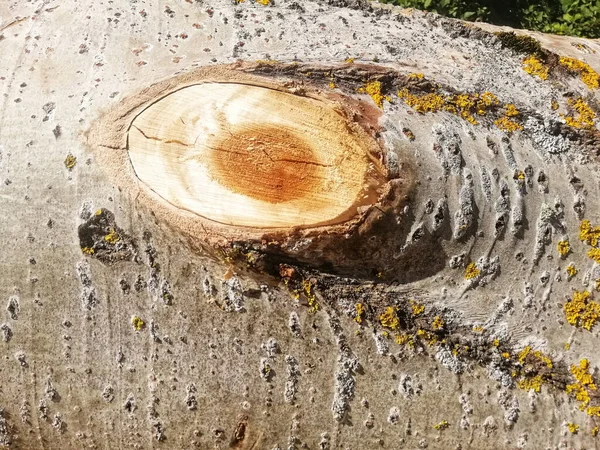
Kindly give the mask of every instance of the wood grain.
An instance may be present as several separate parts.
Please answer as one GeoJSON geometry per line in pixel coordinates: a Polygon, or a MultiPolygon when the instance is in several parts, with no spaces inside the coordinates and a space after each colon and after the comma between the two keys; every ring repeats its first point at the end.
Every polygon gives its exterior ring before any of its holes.
{"type": "Polygon", "coordinates": [[[369,154],[369,149],[362,136],[353,133],[344,116],[337,111],[334,104],[268,88],[244,84],[208,82],[183,88],[155,102],[134,119],[128,135],[129,156],[138,178],[164,199],[176,206],[223,224],[246,227],[269,228],[301,227],[337,224],[348,220],[357,214],[357,207],[376,201],[376,190],[384,178],[369,154]]]}

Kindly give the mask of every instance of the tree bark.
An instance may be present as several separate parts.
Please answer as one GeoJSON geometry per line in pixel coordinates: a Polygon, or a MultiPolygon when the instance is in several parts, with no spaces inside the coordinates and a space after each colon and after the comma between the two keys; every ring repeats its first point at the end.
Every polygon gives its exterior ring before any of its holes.
{"type": "Polygon", "coordinates": [[[460,22],[431,14],[350,0],[130,1],[87,2],[46,0],[0,4],[0,207],[0,300],[6,304],[0,317],[0,447],[23,449],[135,448],[347,449],[395,448],[585,448],[595,445],[600,407],[595,371],[600,362],[596,321],[600,320],[599,98],[600,42],[460,22]]]}

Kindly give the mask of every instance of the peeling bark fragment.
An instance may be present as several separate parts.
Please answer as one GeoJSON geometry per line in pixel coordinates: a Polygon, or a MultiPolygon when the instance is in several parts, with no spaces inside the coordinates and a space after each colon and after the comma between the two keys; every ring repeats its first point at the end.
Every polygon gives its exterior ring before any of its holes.
{"type": "Polygon", "coordinates": [[[197,403],[196,395],[197,389],[196,391],[196,386],[192,383],[186,387],[187,394],[185,399],[185,403],[188,409],[188,410],[193,411],[197,409],[198,401],[197,403]]]}
{"type": "Polygon", "coordinates": [[[20,311],[20,306],[19,297],[15,295],[16,296],[11,296],[8,301],[6,309],[9,314],[11,319],[14,320],[18,320],[18,318],[20,311]]]}
{"type": "Polygon", "coordinates": [[[287,365],[287,375],[288,375],[284,391],[284,398],[285,402],[293,404],[296,399],[296,395],[298,387],[298,377],[300,376],[300,372],[298,368],[298,364],[297,359],[290,355],[285,355],[285,361],[287,365]]]}
{"type": "Polygon", "coordinates": [[[99,260],[103,263],[109,265],[119,261],[133,259],[136,254],[136,249],[132,238],[116,224],[114,214],[109,210],[102,208],[97,211],[93,214],[82,224],[78,228],[78,232],[81,248],[83,253],[99,260]]]}
{"type": "Polygon", "coordinates": [[[0,447],[10,447],[12,443],[12,437],[10,433],[8,422],[4,416],[4,410],[0,407],[0,447]]]}
{"type": "Polygon", "coordinates": [[[9,324],[3,323],[5,324],[0,325],[0,329],[2,332],[2,337],[4,342],[7,343],[10,341],[13,336],[13,333],[11,328],[9,324]]]}

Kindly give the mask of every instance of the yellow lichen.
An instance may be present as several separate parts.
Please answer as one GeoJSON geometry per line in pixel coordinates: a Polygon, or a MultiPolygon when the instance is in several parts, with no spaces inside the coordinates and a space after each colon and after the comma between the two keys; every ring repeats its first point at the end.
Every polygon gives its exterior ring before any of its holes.
{"type": "Polygon", "coordinates": [[[408,105],[420,113],[431,112],[437,112],[443,110],[445,105],[445,99],[442,95],[431,93],[425,94],[420,96],[409,93],[408,89],[404,88],[398,92],[398,96],[408,105]]]}
{"type": "Polygon", "coordinates": [[[104,235],[104,240],[110,244],[115,245],[120,239],[120,237],[117,232],[113,229],[111,229],[109,233],[105,237],[104,235]]]}
{"type": "Polygon", "coordinates": [[[568,422],[566,425],[568,430],[573,434],[575,434],[578,432],[579,428],[579,426],[573,423],[568,422]]]}
{"type": "Polygon", "coordinates": [[[328,84],[328,87],[331,89],[335,89],[335,87],[336,87],[334,82],[332,81],[331,80],[328,84]]]}
{"type": "Polygon", "coordinates": [[[594,112],[586,102],[582,98],[576,99],[578,100],[569,99],[568,104],[578,113],[577,117],[566,116],[562,114],[561,115],[565,121],[566,124],[572,127],[582,129],[589,129],[593,127],[596,116],[594,112]]]}
{"type": "Polygon", "coordinates": [[[600,304],[597,303],[591,300],[589,291],[575,291],[572,300],[568,301],[564,306],[565,313],[567,322],[574,326],[581,327],[591,331],[592,328],[600,318],[600,304]]]}
{"type": "Polygon", "coordinates": [[[396,334],[395,337],[395,342],[399,345],[407,344],[410,347],[414,347],[414,339],[412,335],[408,334],[396,334]]]}
{"type": "Polygon", "coordinates": [[[481,271],[482,270],[478,269],[475,263],[471,262],[467,266],[465,270],[464,277],[467,281],[468,280],[478,277],[480,275],[481,271]]]}
{"type": "Polygon", "coordinates": [[[408,79],[411,80],[421,80],[424,78],[424,74],[422,73],[411,73],[413,74],[409,74],[408,79]]]}
{"type": "Polygon", "coordinates": [[[445,420],[443,420],[437,424],[434,425],[433,428],[439,430],[443,430],[449,427],[451,425],[445,420]]]}
{"type": "Polygon", "coordinates": [[[569,277],[570,278],[574,277],[578,272],[578,269],[573,265],[575,264],[571,263],[565,269],[569,277]]]}
{"type": "Polygon", "coordinates": [[[570,350],[571,344],[567,342],[567,343],[564,344],[564,348],[566,351],[570,350]]]}
{"type": "Polygon", "coordinates": [[[444,327],[444,323],[443,319],[440,318],[440,316],[435,316],[435,317],[432,324],[432,329],[435,330],[439,330],[443,328],[444,327]]]}
{"type": "Polygon", "coordinates": [[[269,5],[271,0],[256,0],[256,3],[266,6],[269,5]]]}
{"type": "Polygon", "coordinates": [[[96,216],[98,216],[102,214],[102,209],[98,209],[95,213],[96,216]]]}
{"type": "Polygon", "coordinates": [[[131,319],[131,323],[135,330],[138,331],[142,330],[144,328],[145,324],[145,322],[138,316],[133,316],[131,319]]]}
{"type": "Polygon", "coordinates": [[[591,227],[592,226],[589,220],[583,220],[580,225],[580,231],[579,236],[580,240],[585,242],[589,245],[596,247],[600,239],[600,226],[591,227]]]}
{"type": "Polygon", "coordinates": [[[498,347],[500,344],[500,343],[499,339],[494,339],[492,343],[492,344],[494,347],[498,347]]]}
{"type": "Polygon", "coordinates": [[[526,346],[518,355],[518,360],[520,364],[523,364],[526,358],[532,349],[531,346],[526,346]]]}
{"type": "Polygon", "coordinates": [[[567,255],[570,251],[570,246],[568,240],[562,240],[558,242],[557,247],[559,253],[561,257],[563,257],[567,255]]]}
{"type": "Polygon", "coordinates": [[[397,308],[395,307],[388,306],[385,312],[379,315],[379,320],[382,326],[389,328],[393,330],[397,329],[399,326],[399,320],[396,313],[397,308]]]}
{"type": "Polygon", "coordinates": [[[315,293],[314,295],[313,284],[308,280],[303,280],[302,284],[305,296],[306,296],[309,307],[309,313],[315,313],[320,309],[320,305],[317,300],[315,293]]]}
{"type": "Polygon", "coordinates": [[[80,249],[83,251],[81,252],[87,255],[93,255],[95,252],[94,248],[90,247],[84,247],[80,249]]]}
{"type": "Polygon", "coordinates": [[[490,92],[487,91],[482,94],[481,93],[480,100],[482,105],[487,107],[499,105],[499,100],[496,95],[490,92]]]}
{"type": "Polygon", "coordinates": [[[479,326],[473,326],[473,331],[478,333],[482,333],[484,332],[484,328],[482,326],[478,325],[479,326]]]}
{"type": "Polygon", "coordinates": [[[520,113],[514,104],[508,104],[506,105],[505,106],[506,110],[505,115],[508,117],[514,117],[519,115],[520,113]]]}
{"type": "Polygon", "coordinates": [[[350,57],[349,57],[344,60],[344,61],[346,64],[350,64],[354,63],[355,59],[356,58],[350,57]]]}
{"type": "Polygon", "coordinates": [[[541,60],[532,55],[530,55],[522,61],[522,67],[524,71],[533,76],[536,76],[545,81],[548,77],[548,67],[543,64],[541,60]]]}
{"type": "Polygon", "coordinates": [[[570,71],[579,74],[582,81],[587,85],[589,89],[598,89],[600,84],[600,78],[599,74],[592,69],[589,65],[581,61],[574,58],[566,57],[560,57],[559,62],[562,66],[566,67],[570,71]]]}
{"type": "Polygon", "coordinates": [[[507,132],[513,132],[523,130],[523,126],[505,116],[494,121],[494,124],[500,129],[507,132]]]}
{"type": "Polygon", "coordinates": [[[600,406],[591,406],[586,409],[586,413],[590,416],[593,416],[600,417],[600,406]]]}
{"type": "Polygon", "coordinates": [[[508,352],[504,352],[500,354],[502,355],[501,356],[506,359],[510,359],[510,354],[508,352]]]}
{"type": "Polygon", "coordinates": [[[591,434],[594,438],[595,437],[597,436],[599,431],[599,427],[597,426],[596,425],[593,429],[592,427],[591,434]]]}
{"type": "Polygon", "coordinates": [[[588,251],[587,256],[592,259],[597,263],[600,264],[600,248],[593,248],[588,251]]]}
{"type": "Polygon", "coordinates": [[[363,322],[363,318],[365,313],[365,309],[363,304],[358,302],[355,306],[356,310],[356,316],[354,317],[354,321],[360,324],[363,322]]]}
{"type": "Polygon", "coordinates": [[[533,353],[534,357],[543,363],[549,368],[553,368],[553,363],[551,359],[540,351],[534,351],[533,353]]]}
{"type": "Polygon", "coordinates": [[[578,366],[574,365],[570,365],[570,371],[578,382],[580,384],[592,390],[597,389],[592,376],[589,372],[590,366],[589,360],[585,358],[580,361],[578,366]]]}
{"type": "Polygon", "coordinates": [[[383,101],[385,100],[391,103],[391,99],[389,96],[383,95],[381,91],[382,89],[382,83],[379,81],[371,81],[367,82],[363,88],[359,88],[359,92],[369,94],[378,107],[383,108],[383,101]]]}
{"type": "Polygon", "coordinates": [[[559,109],[559,104],[556,100],[552,100],[551,105],[551,109],[555,111],[559,109]]]}
{"type": "Polygon", "coordinates": [[[517,386],[521,389],[528,391],[533,390],[538,393],[541,391],[541,387],[543,383],[543,378],[539,374],[531,378],[523,378],[517,382],[517,386]]]}
{"type": "Polygon", "coordinates": [[[65,167],[70,170],[71,169],[76,166],[77,159],[76,157],[69,153],[65,159],[64,162],[65,167]]]}
{"type": "Polygon", "coordinates": [[[409,302],[411,307],[412,313],[415,317],[423,313],[425,309],[425,306],[411,299],[409,302]]]}

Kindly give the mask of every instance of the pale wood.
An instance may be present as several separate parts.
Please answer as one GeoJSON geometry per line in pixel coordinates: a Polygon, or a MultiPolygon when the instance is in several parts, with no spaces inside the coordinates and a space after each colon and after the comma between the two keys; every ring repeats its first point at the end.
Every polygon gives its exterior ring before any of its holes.
{"type": "Polygon", "coordinates": [[[356,215],[357,207],[373,200],[373,186],[368,182],[376,170],[362,137],[349,132],[346,119],[334,109],[334,104],[264,87],[233,83],[204,83],[183,88],[155,102],[134,119],[129,132],[128,149],[135,173],[149,188],[174,205],[223,224],[260,228],[326,225],[343,222],[356,215]]]}

